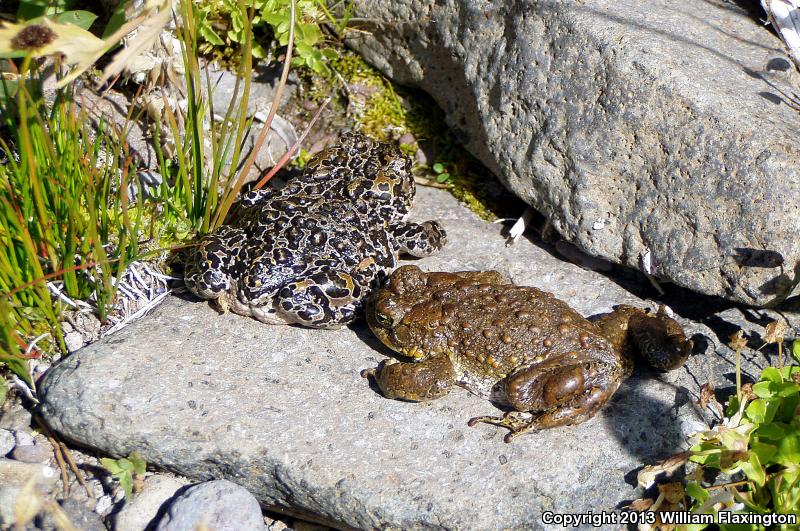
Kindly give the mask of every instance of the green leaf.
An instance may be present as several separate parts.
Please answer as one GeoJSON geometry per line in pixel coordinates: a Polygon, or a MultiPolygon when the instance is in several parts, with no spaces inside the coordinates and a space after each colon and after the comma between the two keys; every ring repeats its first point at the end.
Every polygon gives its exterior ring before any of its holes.
{"type": "Polygon", "coordinates": [[[133,488],[133,483],[131,474],[127,473],[122,475],[119,479],[120,486],[123,488],[125,494],[125,498],[128,499],[132,496],[133,488]]]}
{"type": "Polygon", "coordinates": [[[437,162],[436,164],[435,162],[432,168],[433,168],[434,172],[438,173],[442,173],[444,171],[445,167],[442,163],[437,162]]]}
{"type": "Polygon", "coordinates": [[[224,41],[213,29],[210,25],[202,25],[199,29],[200,35],[208,42],[214,45],[224,45],[224,41]]]}
{"type": "Polygon", "coordinates": [[[97,18],[97,15],[85,10],[76,10],[72,11],[68,11],[60,14],[53,18],[54,20],[60,23],[67,24],[71,24],[79,27],[85,30],[88,30],[97,18]]]}
{"type": "Polygon", "coordinates": [[[800,461],[800,429],[796,428],[793,433],[789,433],[777,443],[778,450],[774,457],[775,462],[788,466],[796,466],[800,461]]]}
{"type": "Polygon", "coordinates": [[[146,473],[146,463],[139,453],[135,450],[129,457],[130,462],[133,466],[133,471],[137,474],[142,475],[146,473]]]}
{"type": "Polygon", "coordinates": [[[685,490],[687,494],[696,500],[701,504],[705,502],[708,499],[709,495],[708,491],[701,486],[697,482],[692,482],[687,484],[685,490]]]}
{"type": "Polygon", "coordinates": [[[9,369],[26,382],[29,386],[33,387],[33,383],[28,368],[28,362],[26,359],[14,356],[9,356],[0,354],[0,363],[4,363],[9,369]]]}
{"type": "Polygon", "coordinates": [[[311,55],[315,49],[313,47],[303,42],[297,42],[295,47],[299,55],[304,56],[311,55]]]}
{"type": "Polygon", "coordinates": [[[255,43],[252,45],[251,52],[252,56],[261,59],[267,57],[267,53],[266,50],[260,45],[255,43]]]}
{"type": "Polygon", "coordinates": [[[439,174],[436,179],[437,182],[441,184],[449,180],[451,176],[449,173],[445,172],[440,174],[439,174]]]}
{"type": "Polygon", "coordinates": [[[795,358],[799,363],[800,361],[800,339],[795,339],[792,344],[792,353],[795,358]]]}
{"type": "Polygon", "coordinates": [[[133,470],[133,466],[132,462],[128,459],[123,457],[118,460],[117,463],[123,472],[129,472],[133,470]]]}
{"type": "Polygon", "coordinates": [[[775,445],[758,442],[753,442],[750,447],[750,451],[756,453],[761,463],[767,465],[771,463],[773,456],[777,453],[777,448],[775,445]]]}
{"type": "Polygon", "coordinates": [[[777,368],[773,367],[768,367],[763,370],[761,374],[760,381],[768,381],[780,383],[783,382],[783,378],[780,372],[777,368]]]}
{"type": "Polygon", "coordinates": [[[758,455],[754,452],[750,452],[749,459],[745,462],[741,462],[741,469],[747,477],[749,479],[758,485],[763,486],[766,480],[766,474],[764,469],[761,465],[758,455]]]}
{"type": "Polygon", "coordinates": [[[753,385],[753,392],[758,396],[763,398],[786,397],[800,392],[800,385],[793,382],[785,382],[763,381],[753,385]]]}
{"type": "Polygon", "coordinates": [[[101,458],[100,461],[102,466],[110,473],[115,476],[123,472],[123,469],[118,465],[117,461],[109,458],[101,458]]]}
{"type": "Polygon", "coordinates": [[[40,16],[53,15],[67,10],[69,3],[65,0],[20,0],[17,12],[17,19],[27,21],[40,16]]]}
{"type": "Polygon", "coordinates": [[[760,438],[772,440],[779,440],[785,436],[785,430],[780,424],[772,423],[766,423],[768,424],[763,424],[756,430],[755,435],[760,438]]]}
{"type": "Polygon", "coordinates": [[[748,405],[745,411],[749,419],[756,423],[762,424],[765,418],[767,407],[766,401],[762,399],[755,400],[748,405]]]}
{"type": "Polygon", "coordinates": [[[118,6],[114,10],[102,34],[101,38],[106,39],[122,27],[122,26],[127,20],[125,12],[128,2],[120,2],[118,6]]]}

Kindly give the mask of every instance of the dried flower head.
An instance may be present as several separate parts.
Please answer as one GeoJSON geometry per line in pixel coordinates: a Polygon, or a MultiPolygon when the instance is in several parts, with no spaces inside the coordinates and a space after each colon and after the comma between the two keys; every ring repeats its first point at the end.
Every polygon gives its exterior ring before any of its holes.
{"type": "Polygon", "coordinates": [[[764,340],[768,344],[783,342],[786,333],[788,329],[786,323],[782,320],[771,321],[766,327],[764,340]]]}
{"type": "Polygon", "coordinates": [[[744,336],[743,330],[739,329],[733,334],[729,338],[729,346],[734,350],[739,351],[745,348],[747,344],[747,340],[744,336]]]}
{"type": "Polygon", "coordinates": [[[22,27],[18,33],[10,39],[11,49],[25,51],[39,49],[51,43],[56,37],[56,33],[48,27],[43,24],[35,24],[22,27]]]}

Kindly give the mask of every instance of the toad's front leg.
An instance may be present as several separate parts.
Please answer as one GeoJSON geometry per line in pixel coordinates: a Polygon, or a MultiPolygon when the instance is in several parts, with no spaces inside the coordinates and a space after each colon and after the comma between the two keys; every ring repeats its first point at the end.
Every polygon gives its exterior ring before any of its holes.
{"type": "Polygon", "coordinates": [[[376,368],[362,371],[362,377],[373,377],[384,395],[388,398],[412,401],[427,401],[445,396],[453,386],[455,379],[455,374],[452,363],[448,356],[442,354],[432,357],[420,362],[398,362],[394,360],[385,360],[376,368]]]}
{"type": "Polygon", "coordinates": [[[246,245],[247,233],[242,229],[231,226],[223,226],[201,239],[187,262],[184,278],[185,284],[190,291],[201,298],[216,301],[220,309],[225,313],[230,309],[236,310],[236,276],[238,264],[247,259],[247,252],[246,245]]]}
{"type": "Polygon", "coordinates": [[[622,380],[622,370],[600,362],[588,360],[581,363],[577,359],[575,364],[558,366],[547,364],[523,368],[508,377],[504,382],[504,388],[509,404],[513,410],[502,417],[477,417],[470,420],[468,425],[473,426],[480,421],[509,429],[510,433],[505,436],[505,442],[510,442],[516,437],[524,433],[541,429],[580,423],[590,418],[605,404],[618,388],[622,380]],[[530,417],[523,420],[521,412],[528,412],[530,417]]]}
{"type": "Polygon", "coordinates": [[[438,251],[446,244],[447,240],[446,232],[439,222],[435,221],[427,221],[420,224],[409,222],[404,222],[392,224],[389,229],[399,247],[399,251],[415,257],[426,257],[431,255],[438,251]]]}

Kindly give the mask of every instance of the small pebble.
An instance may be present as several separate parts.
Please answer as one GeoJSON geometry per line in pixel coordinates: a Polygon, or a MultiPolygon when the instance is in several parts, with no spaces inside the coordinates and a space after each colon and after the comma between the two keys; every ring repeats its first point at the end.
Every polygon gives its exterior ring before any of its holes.
{"type": "Polygon", "coordinates": [[[13,450],[16,444],[14,435],[9,431],[4,429],[0,429],[0,457],[6,456],[10,452],[13,450]]]}
{"type": "Polygon", "coordinates": [[[257,531],[266,529],[261,509],[255,497],[242,487],[226,480],[215,480],[192,486],[174,499],[156,527],[156,531],[193,531],[201,522],[206,526],[217,531],[235,531],[243,529],[257,531]]]}
{"type": "Polygon", "coordinates": [[[106,516],[110,511],[113,505],[112,497],[108,495],[105,495],[99,498],[98,498],[95,506],[94,511],[98,514],[102,516],[106,516]]]}
{"type": "Polygon", "coordinates": [[[73,352],[83,347],[84,343],[83,335],[77,331],[73,331],[68,333],[64,335],[64,340],[66,348],[69,352],[73,352]]]}
{"type": "Polygon", "coordinates": [[[769,71],[785,72],[790,70],[792,67],[791,63],[784,57],[774,57],[769,59],[766,66],[766,70],[769,71]]]}
{"type": "Polygon", "coordinates": [[[18,446],[29,446],[34,444],[34,439],[32,435],[24,430],[16,430],[14,432],[16,444],[18,446]]]}
{"type": "Polygon", "coordinates": [[[289,527],[284,521],[280,520],[274,520],[268,517],[265,517],[265,523],[269,531],[283,531],[289,528],[289,527]]]}
{"type": "Polygon", "coordinates": [[[53,455],[52,448],[47,445],[25,445],[23,446],[17,445],[11,453],[10,457],[15,460],[26,463],[47,463],[53,455]]]}
{"type": "Polygon", "coordinates": [[[0,428],[13,431],[29,429],[31,424],[31,416],[30,412],[18,404],[13,404],[9,409],[1,413],[0,414],[0,428]]]}
{"type": "MultiPolygon", "coordinates": [[[[59,502],[60,507],[74,528],[83,531],[104,531],[107,530],[99,515],[92,511],[84,504],[72,498],[68,498],[59,502]]],[[[55,521],[51,511],[43,511],[37,519],[37,527],[41,529],[62,529],[55,521]]]]}
{"type": "Polygon", "coordinates": [[[398,139],[398,143],[402,145],[404,144],[407,145],[413,145],[416,143],[416,139],[412,133],[405,133],[398,139]]]}
{"type": "MultiPolygon", "coordinates": [[[[142,490],[124,502],[120,511],[115,513],[113,517],[113,528],[117,531],[138,531],[142,529],[149,529],[156,524],[154,520],[165,503],[174,496],[177,491],[186,485],[187,481],[167,475],[157,474],[147,478],[144,482],[142,490]]],[[[95,511],[102,515],[114,502],[113,497],[109,496],[98,501],[95,511]]],[[[122,489],[118,489],[117,493],[122,494],[122,489]]]]}

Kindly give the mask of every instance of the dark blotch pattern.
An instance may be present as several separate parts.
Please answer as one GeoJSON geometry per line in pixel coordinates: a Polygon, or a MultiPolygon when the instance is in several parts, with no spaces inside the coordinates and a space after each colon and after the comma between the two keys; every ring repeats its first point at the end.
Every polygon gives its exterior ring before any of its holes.
{"type": "Polygon", "coordinates": [[[445,231],[438,222],[412,223],[406,221],[415,193],[410,159],[397,148],[356,133],[346,133],[339,141],[309,162],[303,174],[279,190],[258,190],[246,193],[234,207],[222,227],[200,240],[187,265],[185,279],[188,289],[202,298],[217,300],[223,308],[270,323],[296,323],[319,328],[338,328],[356,318],[367,295],[384,281],[402,252],[421,257],[437,252],[446,242],[445,231]]]}

